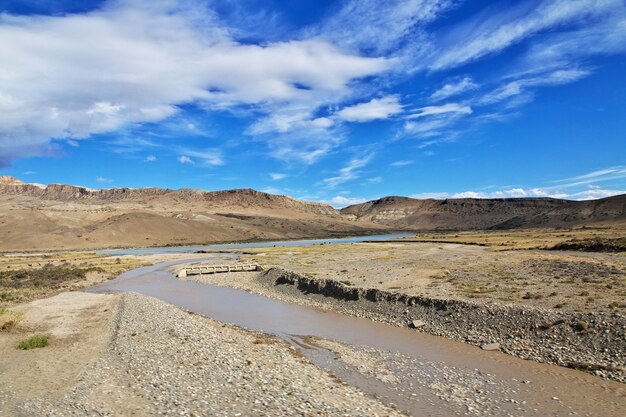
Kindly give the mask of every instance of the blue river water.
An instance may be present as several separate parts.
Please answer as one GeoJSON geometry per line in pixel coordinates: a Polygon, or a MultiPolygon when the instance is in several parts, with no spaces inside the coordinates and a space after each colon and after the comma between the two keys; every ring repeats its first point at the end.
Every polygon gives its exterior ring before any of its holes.
{"type": "Polygon", "coordinates": [[[214,250],[235,249],[258,248],[280,246],[308,246],[318,244],[347,244],[373,240],[385,240],[397,238],[413,236],[413,234],[393,234],[365,236],[331,239],[318,239],[308,240],[286,241],[263,242],[251,243],[211,245],[180,247],[156,247],[136,249],[128,249],[100,250],[96,252],[97,254],[120,255],[138,255],[153,254],[175,252],[194,252],[200,250],[214,250]]]}

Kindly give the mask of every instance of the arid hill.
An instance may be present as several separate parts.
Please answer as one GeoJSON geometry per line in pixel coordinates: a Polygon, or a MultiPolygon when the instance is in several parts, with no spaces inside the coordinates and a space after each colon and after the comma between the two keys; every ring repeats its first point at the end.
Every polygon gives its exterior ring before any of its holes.
{"type": "Polygon", "coordinates": [[[450,230],[507,229],[546,227],[568,227],[603,222],[622,221],[626,220],[626,194],[602,199],[586,201],[573,201],[548,198],[469,199],[421,200],[404,197],[388,197],[347,207],[341,210],[341,214],[354,216],[360,221],[367,221],[395,228],[419,230],[446,229],[450,230]]]}
{"type": "Polygon", "coordinates": [[[48,249],[75,249],[132,246],[179,245],[258,240],[272,240],[314,237],[327,237],[379,233],[395,230],[446,230],[509,229],[543,227],[567,227],[626,220],[626,195],[591,201],[579,202],[545,198],[420,200],[403,197],[388,197],[338,210],[326,204],[302,201],[286,196],[269,194],[248,189],[209,192],[195,189],[123,188],[96,190],[77,186],[58,184],[45,185],[26,183],[12,177],[0,177],[0,251],[48,249]]]}
{"type": "Polygon", "coordinates": [[[70,185],[53,184],[49,185],[29,184],[11,177],[0,177],[0,250],[61,249],[194,244],[237,241],[339,236],[375,233],[386,230],[387,226],[355,221],[353,216],[345,216],[331,206],[320,203],[301,201],[287,196],[273,195],[248,189],[209,192],[192,189],[175,190],[156,188],[131,189],[127,188],[96,190],[70,185]]]}

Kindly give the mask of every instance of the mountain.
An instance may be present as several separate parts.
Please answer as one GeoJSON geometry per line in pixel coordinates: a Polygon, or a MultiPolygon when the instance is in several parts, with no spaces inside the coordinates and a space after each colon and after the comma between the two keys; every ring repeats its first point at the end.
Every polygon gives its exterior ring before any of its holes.
{"type": "Polygon", "coordinates": [[[78,186],[59,184],[46,185],[27,183],[12,177],[0,177],[0,251],[51,249],[88,249],[110,247],[184,245],[239,241],[334,237],[404,230],[448,230],[507,229],[542,227],[568,227],[626,220],[626,195],[582,202],[545,198],[418,200],[405,197],[387,197],[338,210],[326,204],[298,200],[287,196],[270,194],[248,189],[240,189],[209,192],[195,189],[119,188],[96,190],[78,186]]]}
{"type": "Polygon", "coordinates": [[[437,200],[430,199],[420,200],[404,197],[387,197],[347,207],[341,210],[341,214],[354,216],[358,221],[370,222],[400,229],[421,230],[448,229],[458,230],[531,228],[538,227],[567,227],[594,223],[626,220],[626,194],[597,200],[575,201],[545,198],[470,199],[472,198],[437,200]]]}
{"type": "Polygon", "coordinates": [[[0,250],[68,249],[177,244],[181,245],[254,240],[272,240],[311,237],[323,237],[375,233],[387,230],[386,226],[356,220],[350,216],[345,216],[327,204],[301,201],[287,196],[269,194],[249,189],[241,189],[210,192],[192,189],[175,190],[158,188],[119,188],[96,190],[78,186],[59,184],[44,185],[27,183],[11,177],[0,177],[0,250]]]}

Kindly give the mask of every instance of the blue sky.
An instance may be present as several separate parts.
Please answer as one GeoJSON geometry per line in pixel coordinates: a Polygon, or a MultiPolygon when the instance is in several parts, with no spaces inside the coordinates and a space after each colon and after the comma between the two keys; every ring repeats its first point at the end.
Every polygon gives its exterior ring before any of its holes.
{"type": "Polygon", "coordinates": [[[115,0],[111,1],[1,0],[0,5],[0,175],[12,175],[29,182],[78,184],[94,188],[154,186],[213,190],[248,187],[341,206],[387,195],[402,195],[420,198],[549,196],[573,199],[599,198],[626,192],[626,3],[622,0],[451,1],[447,0],[245,1],[115,0]]]}

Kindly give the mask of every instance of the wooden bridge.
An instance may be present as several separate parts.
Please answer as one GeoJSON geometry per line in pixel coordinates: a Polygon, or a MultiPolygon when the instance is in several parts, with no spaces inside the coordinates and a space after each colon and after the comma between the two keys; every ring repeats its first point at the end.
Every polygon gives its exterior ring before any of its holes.
{"type": "Polygon", "coordinates": [[[237,264],[235,265],[199,265],[189,266],[182,269],[178,272],[177,276],[180,278],[185,277],[189,275],[196,275],[220,273],[233,272],[262,271],[262,267],[257,264],[237,264]]]}

